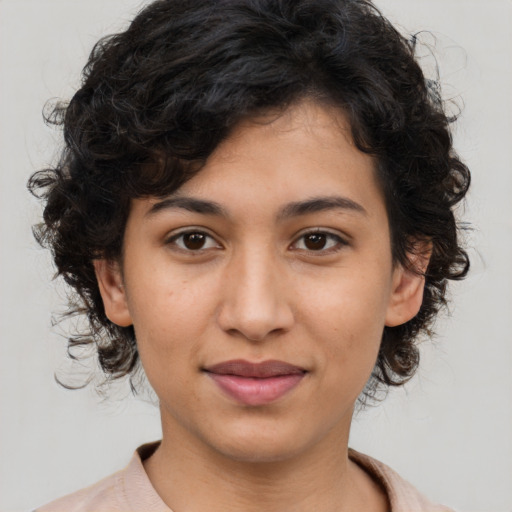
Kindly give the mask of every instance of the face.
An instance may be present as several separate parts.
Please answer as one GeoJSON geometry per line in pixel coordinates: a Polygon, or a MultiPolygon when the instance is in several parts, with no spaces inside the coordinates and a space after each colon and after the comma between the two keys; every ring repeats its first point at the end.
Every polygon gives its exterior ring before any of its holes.
{"type": "Polygon", "coordinates": [[[134,200],[126,227],[122,265],[98,261],[95,266],[108,317],[120,326],[134,324],[142,365],[160,400],[164,436],[240,461],[282,460],[340,440],[347,441],[353,407],[375,364],[384,326],[401,324],[415,315],[421,303],[422,279],[393,264],[387,215],[383,197],[375,176],[373,159],[355,148],[343,113],[307,102],[294,106],[278,117],[256,119],[242,123],[217,149],[200,172],[169,198],[134,200]]]}

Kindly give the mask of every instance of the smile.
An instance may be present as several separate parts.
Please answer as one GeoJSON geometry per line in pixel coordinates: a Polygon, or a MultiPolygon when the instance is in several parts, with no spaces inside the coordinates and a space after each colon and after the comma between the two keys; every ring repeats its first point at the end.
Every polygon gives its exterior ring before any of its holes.
{"type": "Polygon", "coordinates": [[[307,372],[302,368],[280,361],[265,361],[261,363],[253,363],[242,360],[234,360],[221,363],[205,368],[206,373],[225,394],[242,404],[252,406],[264,405],[277,400],[289,392],[298,385],[307,372]]]}

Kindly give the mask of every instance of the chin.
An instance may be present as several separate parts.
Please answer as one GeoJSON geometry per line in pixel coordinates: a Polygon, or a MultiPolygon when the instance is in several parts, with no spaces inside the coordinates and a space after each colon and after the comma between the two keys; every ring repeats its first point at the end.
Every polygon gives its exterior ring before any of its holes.
{"type": "Polygon", "coordinates": [[[259,464],[288,461],[308,450],[309,446],[315,444],[314,440],[308,437],[316,438],[316,436],[304,436],[304,429],[291,428],[287,429],[273,426],[261,425],[241,426],[233,429],[229,432],[219,432],[217,439],[210,438],[205,440],[216,452],[228,459],[239,462],[259,464]]]}
{"type": "Polygon", "coordinates": [[[276,446],[275,440],[267,442],[260,440],[260,441],[236,445],[217,447],[217,451],[224,457],[233,461],[245,463],[258,464],[263,464],[279,462],[284,462],[292,459],[302,451],[296,447],[286,447],[282,445],[276,446]]]}

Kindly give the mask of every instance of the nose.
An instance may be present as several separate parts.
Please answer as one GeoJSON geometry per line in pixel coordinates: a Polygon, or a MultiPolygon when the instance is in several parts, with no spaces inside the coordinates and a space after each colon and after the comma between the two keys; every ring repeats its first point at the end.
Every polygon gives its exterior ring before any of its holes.
{"type": "Polygon", "coordinates": [[[251,341],[262,341],[270,336],[289,331],[294,322],[294,316],[290,301],[291,294],[286,284],[285,272],[277,264],[275,256],[261,252],[250,254],[246,253],[233,260],[226,269],[223,289],[217,319],[219,326],[225,331],[233,335],[239,335],[251,341]]]}

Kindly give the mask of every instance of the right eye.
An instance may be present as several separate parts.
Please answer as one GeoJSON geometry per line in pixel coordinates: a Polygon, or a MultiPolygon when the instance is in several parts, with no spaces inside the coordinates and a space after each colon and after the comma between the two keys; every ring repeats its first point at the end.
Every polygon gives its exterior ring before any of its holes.
{"type": "Polygon", "coordinates": [[[197,252],[214,248],[220,248],[220,246],[214,238],[205,232],[199,231],[186,231],[174,235],[169,239],[168,243],[176,246],[180,249],[189,252],[197,252]]]}

